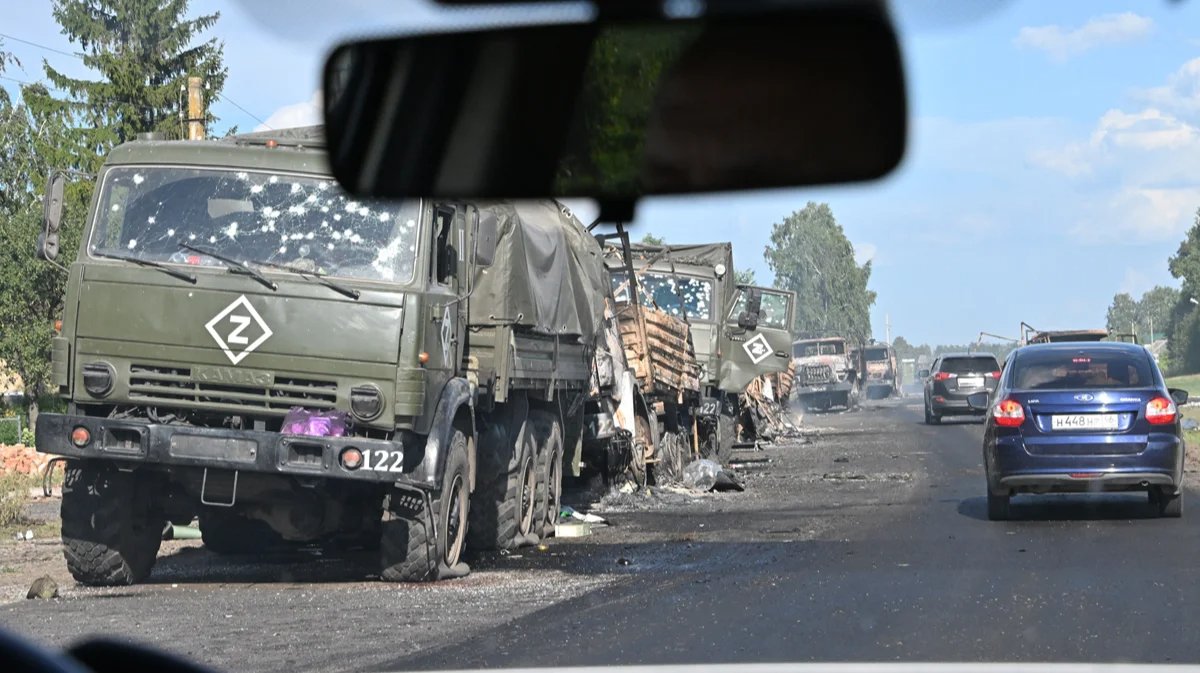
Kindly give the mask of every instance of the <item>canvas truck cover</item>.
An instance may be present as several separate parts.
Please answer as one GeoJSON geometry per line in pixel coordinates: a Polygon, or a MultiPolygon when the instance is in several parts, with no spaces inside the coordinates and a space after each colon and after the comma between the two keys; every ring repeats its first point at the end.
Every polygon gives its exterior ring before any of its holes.
{"type": "Polygon", "coordinates": [[[480,219],[494,218],[497,225],[497,246],[493,264],[477,269],[470,305],[470,324],[475,325],[517,324],[544,335],[577,336],[585,343],[593,343],[600,331],[607,288],[600,245],[571,213],[555,201],[485,202],[478,204],[480,219]]]}

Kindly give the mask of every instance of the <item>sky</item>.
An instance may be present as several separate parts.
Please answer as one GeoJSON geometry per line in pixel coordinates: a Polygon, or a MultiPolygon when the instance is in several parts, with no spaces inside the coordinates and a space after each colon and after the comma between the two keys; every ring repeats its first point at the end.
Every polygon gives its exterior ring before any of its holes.
{"type": "MultiPolygon", "coordinates": [[[[879,295],[871,316],[876,338],[897,334],[915,343],[967,343],[983,331],[1016,337],[1021,320],[1041,329],[1104,326],[1106,308],[1118,291],[1139,295],[1157,284],[1178,285],[1167,269],[1167,258],[1178,248],[1200,205],[1200,2],[1144,2],[1005,0],[901,0],[895,4],[909,89],[910,135],[906,159],[892,177],[861,185],[644,200],[632,228],[679,243],[731,240],[737,267],[753,269],[762,285],[774,280],[762,253],[773,225],[811,201],[828,202],[861,261],[872,260],[871,288],[879,295]]],[[[425,0],[295,0],[285,4],[252,0],[191,0],[192,13],[222,12],[211,35],[223,40],[229,74],[223,98],[212,102],[220,131],[233,125],[242,130],[319,122],[320,70],[327,52],[337,41],[365,34],[384,35],[448,23],[487,23],[495,16],[473,12],[446,13],[425,0]]],[[[1,0],[0,39],[24,64],[6,75],[28,81],[41,79],[42,59],[73,75],[87,75],[52,18],[50,0],[1,0]]],[[[537,19],[581,15],[578,9],[540,8],[537,19]]]]}

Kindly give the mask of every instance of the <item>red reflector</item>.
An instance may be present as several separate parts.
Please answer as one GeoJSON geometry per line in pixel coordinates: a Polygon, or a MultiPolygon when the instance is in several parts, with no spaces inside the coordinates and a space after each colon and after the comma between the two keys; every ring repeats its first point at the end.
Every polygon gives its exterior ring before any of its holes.
{"type": "Polygon", "coordinates": [[[186,258],[186,263],[190,265],[197,265],[201,264],[201,257],[197,255],[188,255],[186,258]]]}
{"type": "Polygon", "coordinates": [[[993,408],[993,418],[996,424],[1003,427],[1017,427],[1023,424],[1025,417],[1023,408],[1019,402],[1011,399],[1006,399],[996,404],[993,408]]]}
{"type": "Polygon", "coordinates": [[[1168,398],[1160,396],[1152,399],[1147,403],[1146,410],[1146,418],[1149,423],[1156,425],[1161,425],[1173,423],[1176,419],[1177,411],[1176,407],[1173,401],[1168,398]]]}
{"type": "Polygon", "coordinates": [[[75,427],[71,434],[71,440],[74,445],[81,448],[87,446],[90,442],[90,433],[85,427],[75,427]]]}
{"type": "Polygon", "coordinates": [[[1081,479],[1089,479],[1101,477],[1101,473],[1089,472],[1081,472],[1079,473],[1071,473],[1068,475],[1072,478],[1081,479]]]}
{"type": "Polygon", "coordinates": [[[998,380],[1001,376],[1002,371],[994,371],[989,374],[990,377],[998,380]]]}
{"type": "Polygon", "coordinates": [[[939,403],[944,403],[946,399],[942,396],[935,396],[933,400],[939,403]]]}
{"type": "Polygon", "coordinates": [[[357,469],[363,463],[363,456],[360,450],[353,447],[349,447],[342,452],[340,459],[344,468],[352,470],[357,469]]]}

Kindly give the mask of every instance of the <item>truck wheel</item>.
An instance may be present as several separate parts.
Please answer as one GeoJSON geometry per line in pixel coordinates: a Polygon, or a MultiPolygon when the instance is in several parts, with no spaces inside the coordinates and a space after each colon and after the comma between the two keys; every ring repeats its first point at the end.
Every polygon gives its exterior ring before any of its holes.
{"type": "Polygon", "coordinates": [[[723,466],[727,466],[732,458],[734,445],[736,441],[736,418],[726,414],[720,414],[717,419],[717,458],[719,463],[723,466]]]}
{"type": "Polygon", "coordinates": [[[65,470],[61,511],[64,553],[70,573],[79,583],[96,586],[130,585],[144,580],[149,576],[160,546],[165,520],[156,521],[151,511],[151,502],[144,484],[139,483],[139,475],[77,461],[69,461],[65,470]]]}
{"type": "Polygon", "coordinates": [[[474,549],[510,549],[525,544],[535,543],[534,514],[536,507],[537,472],[536,467],[536,445],[532,434],[526,426],[518,435],[516,446],[503,441],[489,448],[501,454],[492,458],[500,467],[497,474],[477,475],[476,489],[472,496],[471,519],[468,531],[468,545],[474,549]]]}
{"type": "Polygon", "coordinates": [[[544,482],[544,488],[539,489],[538,509],[536,514],[537,522],[534,527],[534,532],[544,538],[552,537],[561,507],[564,444],[561,425],[553,413],[542,411],[533,411],[531,417],[537,414],[535,424],[543,429],[537,435],[545,441],[539,453],[542,459],[539,469],[539,481],[544,482]]]}
{"type": "Polygon", "coordinates": [[[220,555],[241,555],[261,553],[286,546],[286,542],[267,523],[210,507],[200,515],[200,527],[202,540],[206,549],[220,555]]]}
{"type": "Polygon", "coordinates": [[[426,511],[423,503],[416,503],[414,494],[394,491],[385,497],[380,542],[381,578],[386,581],[399,582],[433,581],[442,578],[463,576],[470,571],[461,561],[466,539],[469,517],[468,463],[466,436],[461,430],[455,429],[451,442],[440,490],[430,498],[430,510],[426,511]]]}

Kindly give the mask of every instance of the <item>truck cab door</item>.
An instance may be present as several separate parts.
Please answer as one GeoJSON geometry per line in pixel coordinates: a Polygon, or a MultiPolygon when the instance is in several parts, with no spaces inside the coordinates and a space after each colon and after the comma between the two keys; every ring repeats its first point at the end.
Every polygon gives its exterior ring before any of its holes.
{"type": "Polygon", "coordinates": [[[432,207],[429,273],[430,301],[427,307],[428,314],[425,342],[430,358],[425,367],[436,379],[450,378],[460,365],[466,303],[460,299],[465,287],[464,276],[467,266],[464,252],[466,209],[457,204],[439,203],[432,207]]]}
{"type": "Polygon", "coordinates": [[[795,294],[789,291],[753,286],[738,286],[731,309],[721,329],[720,351],[722,355],[719,382],[720,390],[740,394],[755,377],[763,374],[786,371],[791,361],[792,327],[794,322],[795,294]]]}

